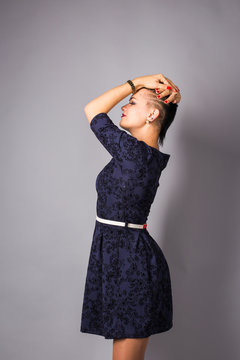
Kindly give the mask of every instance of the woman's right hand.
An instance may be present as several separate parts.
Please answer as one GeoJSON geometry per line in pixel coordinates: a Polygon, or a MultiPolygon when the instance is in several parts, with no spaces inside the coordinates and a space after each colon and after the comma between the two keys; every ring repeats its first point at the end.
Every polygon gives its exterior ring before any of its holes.
{"type": "Polygon", "coordinates": [[[169,79],[162,74],[161,73],[159,74],[149,75],[138,77],[137,77],[132,80],[136,88],[136,90],[140,89],[141,87],[145,87],[151,89],[155,89],[156,93],[161,95],[161,97],[166,97],[164,96],[170,95],[167,100],[167,102],[179,103],[181,99],[180,91],[176,85],[169,79]]]}

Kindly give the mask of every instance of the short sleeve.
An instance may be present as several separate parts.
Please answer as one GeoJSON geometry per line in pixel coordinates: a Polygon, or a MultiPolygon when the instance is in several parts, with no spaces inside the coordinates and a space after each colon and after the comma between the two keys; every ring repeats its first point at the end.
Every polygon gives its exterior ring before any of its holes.
{"type": "Polygon", "coordinates": [[[129,134],[125,131],[116,126],[107,114],[103,112],[94,116],[90,123],[90,127],[98,139],[108,152],[117,160],[121,162],[125,160],[130,161],[135,161],[141,163],[148,160],[148,157],[151,156],[151,152],[149,148],[141,141],[129,134]]]}

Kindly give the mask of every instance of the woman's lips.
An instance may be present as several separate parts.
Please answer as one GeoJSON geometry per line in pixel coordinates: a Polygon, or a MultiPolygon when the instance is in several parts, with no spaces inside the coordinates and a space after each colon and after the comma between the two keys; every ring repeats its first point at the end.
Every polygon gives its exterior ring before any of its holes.
{"type": "Polygon", "coordinates": [[[121,114],[123,115],[121,117],[127,116],[125,114],[121,114]]]}

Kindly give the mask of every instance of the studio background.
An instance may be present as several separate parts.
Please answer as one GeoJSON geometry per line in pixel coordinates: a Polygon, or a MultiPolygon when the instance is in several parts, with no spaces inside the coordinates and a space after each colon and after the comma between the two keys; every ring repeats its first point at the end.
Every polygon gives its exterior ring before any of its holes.
{"type": "MultiPolygon", "coordinates": [[[[168,166],[162,174],[159,188],[148,219],[148,230],[163,250],[170,268],[173,289],[174,325],[170,331],[151,336],[146,353],[146,360],[238,360],[240,356],[239,334],[240,330],[240,267],[239,256],[240,214],[239,77],[240,50],[238,44],[240,5],[238,1],[147,1],[61,1],[4,0],[0,6],[1,100],[0,109],[1,209],[0,225],[0,357],[5,360],[96,359],[101,360],[112,359],[112,341],[98,335],[84,334],[79,332],[84,287],[96,213],[96,176],[111,158],[92,132],[83,110],[85,105],[100,94],[137,76],[161,73],[170,78],[181,90],[182,98],[175,120],[168,131],[162,151],[171,154],[168,166]]],[[[122,105],[128,101],[128,97],[109,112],[110,118],[119,126],[122,105]]]]}

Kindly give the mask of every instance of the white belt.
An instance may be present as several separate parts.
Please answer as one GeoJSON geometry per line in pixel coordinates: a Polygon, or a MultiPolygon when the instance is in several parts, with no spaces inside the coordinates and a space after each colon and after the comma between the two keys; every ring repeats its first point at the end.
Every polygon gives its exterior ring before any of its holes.
{"type": "Polygon", "coordinates": [[[147,228],[147,224],[146,223],[142,225],[140,224],[136,224],[124,222],[117,221],[106,219],[101,218],[96,215],[96,219],[100,222],[108,224],[116,225],[125,227],[136,228],[143,229],[147,228]]]}

